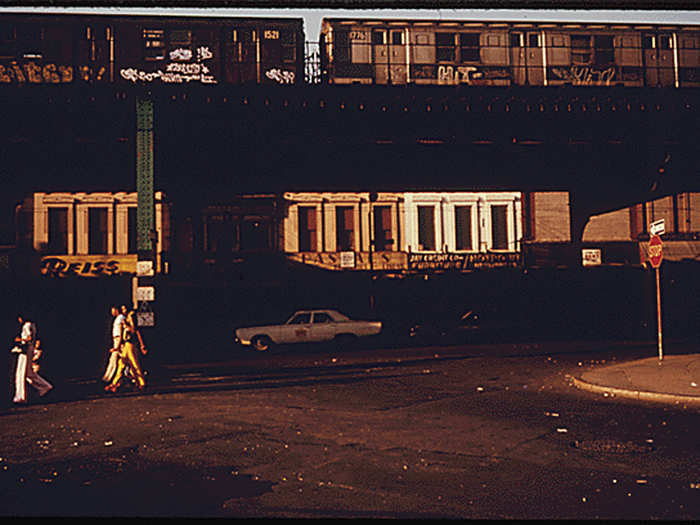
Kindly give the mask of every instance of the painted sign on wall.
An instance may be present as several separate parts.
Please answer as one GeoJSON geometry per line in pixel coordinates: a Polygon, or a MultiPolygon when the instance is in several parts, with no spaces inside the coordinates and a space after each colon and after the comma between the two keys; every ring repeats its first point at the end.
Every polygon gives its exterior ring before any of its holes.
{"type": "Polygon", "coordinates": [[[408,270],[444,270],[448,269],[465,270],[469,270],[478,268],[501,267],[516,267],[521,265],[522,258],[521,253],[436,253],[412,253],[408,255],[408,270]]]}
{"type": "Polygon", "coordinates": [[[125,274],[132,274],[136,272],[137,254],[128,254],[126,255],[51,255],[42,257],[40,263],[40,274],[49,277],[107,277],[125,274]]]}

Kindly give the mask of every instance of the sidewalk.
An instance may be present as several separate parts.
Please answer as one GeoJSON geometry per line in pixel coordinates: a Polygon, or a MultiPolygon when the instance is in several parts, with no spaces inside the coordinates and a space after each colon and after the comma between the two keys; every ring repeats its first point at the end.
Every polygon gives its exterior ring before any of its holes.
{"type": "Polygon", "coordinates": [[[572,377],[573,384],[578,388],[606,395],[694,406],[700,407],[700,354],[664,356],[661,361],[656,357],[597,367],[590,370],[581,371],[572,377]]]}

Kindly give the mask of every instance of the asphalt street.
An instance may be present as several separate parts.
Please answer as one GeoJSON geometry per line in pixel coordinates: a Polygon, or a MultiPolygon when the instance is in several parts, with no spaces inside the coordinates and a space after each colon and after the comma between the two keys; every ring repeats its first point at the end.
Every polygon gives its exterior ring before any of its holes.
{"type": "MultiPolygon", "coordinates": [[[[58,385],[55,392],[24,407],[7,406],[0,414],[0,514],[7,516],[69,516],[359,518],[684,519],[700,517],[700,450],[697,437],[698,409],[619,398],[578,389],[571,383],[572,374],[598,365],[654,356],[654,345],[605,345],[581,342],[562,353],[554,346],[436,347],[338,352],[333,350],[235,354],[219,362],[167,365],[151,372],[147,391],[107,395],[95,378],[73,378],[58,385]]],[[[667,345],[668,354],[697,351],[693,346],[667,345]]]]}

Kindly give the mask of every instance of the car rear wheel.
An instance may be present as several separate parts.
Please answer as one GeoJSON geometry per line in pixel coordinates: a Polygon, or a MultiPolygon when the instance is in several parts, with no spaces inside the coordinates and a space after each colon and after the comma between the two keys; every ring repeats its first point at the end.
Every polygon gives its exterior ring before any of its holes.
{"type": "Polygon", "coordinates": [[[266,351],[270,349],[273,344],[269,337],[263,335],[259,335],[254,337],[251,341],[252,346],[255,350],[260,351],[266,351]]]}

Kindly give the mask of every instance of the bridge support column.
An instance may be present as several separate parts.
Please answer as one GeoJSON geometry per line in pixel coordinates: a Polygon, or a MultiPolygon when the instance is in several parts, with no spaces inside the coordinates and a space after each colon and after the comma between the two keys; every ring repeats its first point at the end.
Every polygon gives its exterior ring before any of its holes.
{"type": "Polygon", "coordinates": [[[153,303],[155,299],[155,274],[157,270],[157,233],[154,222],[154,146],[153,133],[154,111],[153,101],[146,97],[139,97],[136,101],[136,118],[137,122],[136,139],[137,235],[137,275],[134,281],[137,316],[137,323],[139,327],[155,327],[155,317],[153,309],[153,303]]]}

